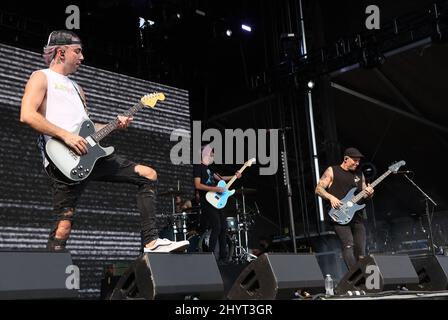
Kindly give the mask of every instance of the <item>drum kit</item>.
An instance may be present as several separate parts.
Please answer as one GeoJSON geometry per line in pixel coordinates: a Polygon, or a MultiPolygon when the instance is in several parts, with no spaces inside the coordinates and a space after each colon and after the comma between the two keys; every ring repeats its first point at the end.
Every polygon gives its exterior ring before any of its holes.
{"type": "MultiPolygon", "coordinates": [[[[210,234],[210,230],[203,228],[204,231],[200,232],[201,212],[200,206],[192,206],[188,207],[176,205],[176,198],[182,196],[186,193],[180,190],[169,189],[169,190],[159,193],[158,196],[171,198],[172,211],[168,214],[159,214],[156,218],[163,219],[169,226],[169,236],[173,241],[190,240],[190,245],[186,252],[197,252],[210,251],[208,245],[210,234]]],[[[248,242],[249,240],[249,233],[255,222],[255,211],[248,208],[246,204],[248,195],[256,194],[256,189],[246,188],[242,187],[236,190],[235,197],[236,212],[235,216],[230,216],[226,217],[227,229],[227,255],[228,262],[240,263],[254,261],[257,257],[249,252],[248,242]]]]}
{"type": "Polygon", "coordinates": [[[176,208],[176,197],[179,197],[185,194],[183,191],[179,190],[169,189],[169,190],[158,194],[158,196],[167,197],[171,197],[172,211],[170,214],[157,215],[158,218],[162,218],[165,220],[167,220],[171,227],[173,235],[173,241],[187,240],[188,236],[193,232],[197,232],[195,226],[199,224],[200,207],[199,206],[184,208],[176,208]]]}

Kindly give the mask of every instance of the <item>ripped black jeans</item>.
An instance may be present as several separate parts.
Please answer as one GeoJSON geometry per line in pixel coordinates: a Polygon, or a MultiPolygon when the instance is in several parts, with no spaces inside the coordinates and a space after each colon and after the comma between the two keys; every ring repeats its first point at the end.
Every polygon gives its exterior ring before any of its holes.
{"type": "Polygon", "coordinates": [[[137,206],[140,212],[142,229],[143,245],[158,238],[158,231],[156,223],[155,208],[155,204],[157,188],[157,180],[150,180],[139,175],[135,170],[136,163],[129,161],[118,155],[113,154],[105,158],[98,160],[89,177],[80,183],[72,184],[66,184],[64,178],[53,165],[49,164],[46,170],[51,179],[51,184],[53,195],[53,205],[54,225],[49,237],[47,248],[51,250],[61,250],[65,248],[67,239],[56,239],[56,232],[60,222],[64,220],[69,221],[73,227],[73,217],[79,198],[87,185],[91,181],[97,181],[118,182],[134,184],[138,187],[137,200],[137,206]]]}
{"type": "Polygon", "coordinates": [[[341,242],[342,248],[342,253],[344,261],[348,269],[351,270],[353,269],[359,259],[365,256],[366,238],[366,231],[363,219],[361,215],[357,213],[349,224],[345,225],[340,225],[333,222],[334,229],[341,242]]]}

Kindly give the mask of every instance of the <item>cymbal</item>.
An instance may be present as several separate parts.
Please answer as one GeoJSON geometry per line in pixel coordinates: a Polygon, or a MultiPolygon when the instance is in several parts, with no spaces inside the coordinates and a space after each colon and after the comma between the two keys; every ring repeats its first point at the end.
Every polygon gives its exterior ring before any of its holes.
{"type": "Polygon", "coordinates": [[[253,194],[257,192],[257,190],[252,188],[242,188],[240,189],[236,189],[235,192],[236,195],[247,194],[253,194]]]}
{"type": "Polygon", "coordinates": [[[189,212],[183,211],[185,212],[180,212],[172,214],[172,216],[177,216],[190,215],[194,215],[200,213],[198,212],[189,212]]]}
{"type": "Polygon", "coordinates": [[[166,191],[163,192],[157,194],[160,196],[176,196],[185,194],[185,192],[181,190],[168,189],[170,190],[166,191]]]}
{"type": "Polygon", "coordinates": [[[198,211],[202,208],[199,206],[192,206],[194,207],[186,208],[181,208],[181,210],[187,212],[198,211]]]}

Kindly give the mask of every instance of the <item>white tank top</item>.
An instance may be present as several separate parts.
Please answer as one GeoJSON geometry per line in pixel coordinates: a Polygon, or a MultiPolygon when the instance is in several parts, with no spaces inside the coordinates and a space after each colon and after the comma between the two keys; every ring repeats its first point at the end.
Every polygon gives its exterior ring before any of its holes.
{"type": "MultiPolygon", "coordinates": [[[[68,78],[67,76],[60,74],[50,69],[41,70],[46,76],[47,80],[46,109],[45,117],[49,122],[70,132],[74,132],[80,125],[85,120],[89,119],[80,96],[75,88],[76,83],[68,78]]],[[[45,142],[49,140],[50,136],[44,135],[45,142]]],[[[48,162],[44,158],[44,165],[47,166],[48,162]]]]}

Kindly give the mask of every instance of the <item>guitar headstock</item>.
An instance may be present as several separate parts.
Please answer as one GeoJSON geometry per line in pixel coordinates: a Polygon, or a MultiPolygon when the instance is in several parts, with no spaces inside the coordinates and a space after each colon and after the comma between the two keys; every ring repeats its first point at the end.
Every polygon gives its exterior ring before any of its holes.
{"type": "Polygon", "coordinates": [[[252,158],[248,160],[245,164],[245,165],[249,167],[254,163],[255,163],[256,159],[257,158],[252,158]]]}
{"type": "Polygon", "coordinates": [[[141,100],[140,100],[143,105],[153,108],[159,100],[161,101],[165,100],[165,96],[163,93],[159,93],[155,92],[156,93],[149,94],[142,97],[141,100]]]}
{"type": "Polygon", "coordinates": [[[407,163],[403,160],[400,161],[395,163],[390,166],[389,166],[388,170],[394,173],[396,173],[399,169],[400,167],[405,165],[407,163]]]}

